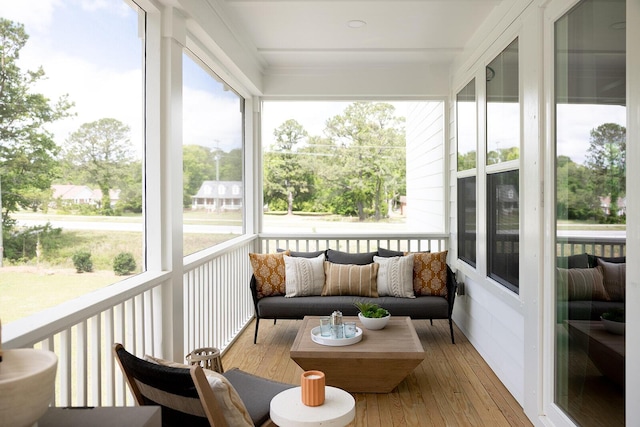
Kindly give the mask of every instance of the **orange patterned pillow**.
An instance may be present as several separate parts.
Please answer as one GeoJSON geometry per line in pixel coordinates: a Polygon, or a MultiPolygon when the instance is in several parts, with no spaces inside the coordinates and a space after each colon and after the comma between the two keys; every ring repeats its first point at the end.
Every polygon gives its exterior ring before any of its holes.
{"type": "Polygon", "coordinates": [[[284,255],[289,255],[289,250],[273,254],[262,254],[250,253],[249,255],[254,274],[257,284],[257,295],[258,299],[267,296],[285,295],[286,291],[285,282],[285,268],[284,255]]]}
{"type": "Polygon", "coordinates": [[[414,253],[414,259],[413,282],[414,292],[416,296],[423,295],[433,295],[447,297],[447,268],[446,259],[448,251],[433,253],[414,253]]]}

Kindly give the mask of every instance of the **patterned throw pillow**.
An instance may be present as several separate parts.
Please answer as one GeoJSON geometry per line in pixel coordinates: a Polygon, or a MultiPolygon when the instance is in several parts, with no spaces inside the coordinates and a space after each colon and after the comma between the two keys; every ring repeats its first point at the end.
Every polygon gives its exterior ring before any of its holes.
{"type": "Polygon", "coordinates": [[[321,296],[350,295],[368,297],[378,297],[377,286],[377,277],[379,264],[375,263],[364,265],[342,264],[338,264],[325,261],[324,265],[325,277],[325,281],[321,296]]]}
{"type": "Polygon", "coordinates": [[[325,281],[324,266],[325,257],[323,253],[313,258],[284,256],[285,268],[286,272],[285,281],[286,292],[285,297],[294,297],[320,295],[325,281]]]}
{"type": "Polygon", "coordinates": [[[374,262],[380,264],[377,279],[377,288],[379,296],[390,296],[402,298],[415,298],[413,284],[414,254],[406,256],[388,257],[382,257],[374,256],[374,262]]]}
{"type": "Polygon", "coordinates": [[[446,297],[448,293],[447,288],[447,268],[446,259],[448,251],[431,253],[414,253],[413,286],[415,296],[426,295],[432,295],[446,297]]]}
{"type": "Polygon", "coordinates": [[[601,259],[597,259],[598,265],[602,268],[603,276],[603,281],[605,289],[611,301],[625,301],[626,281],[626,263],[617,263],[607,262],[601,259]]]}
{"type": "MultiPolygon", "coordinates": [[[[252,426],[254,425],[244,403],[231,383],[222,375],[217,372],[206,369],[202,369],[223,413],[224,418],[229,426],[252,426]]],[[[176,362],[154,357],[149,355],[145,355],[144,360],[164,366],[189,369],[190,366],[176,362]]]]}
{"type": "Polygon", "coordinates": [[[608,301],[609,298],[604,287],[603,275],[601,266],[594,268],[575,268],[566,270],[567,277],[566,282],[568,290],[568,300],[581,300],[586,301],[597,300],[608,301]]]}
{"type": "Polygon", "coordinates": [[[272,254],[262,254],[250,253],[249,255],[257,285],[257,299],[267,296],[285,295],[286,290],[285,281],[285,270],[284,255],[289,255],[289,251],[272,254]]]}

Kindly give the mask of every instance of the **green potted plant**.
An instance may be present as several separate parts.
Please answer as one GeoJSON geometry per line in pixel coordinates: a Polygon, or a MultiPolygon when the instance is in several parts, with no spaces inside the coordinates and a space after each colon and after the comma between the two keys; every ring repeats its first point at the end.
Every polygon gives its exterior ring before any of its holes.
{"type": "Polygon", "coordinates": [[[625,331],[625,315],[624,308],[616,308],[602,314],[601,320],[605,329],[606,330],[611,333],[620,335],[624,335],[625,331]]]}
{"type": "Polygon", "coordinates": [[[390,313],[385,309],[376,304],[362,301],[356,301],[354,304],[359,311],[358,316],[360,321],[365,328],[372,330],[376,330],[384,328],[390,319],[390,313]]]}

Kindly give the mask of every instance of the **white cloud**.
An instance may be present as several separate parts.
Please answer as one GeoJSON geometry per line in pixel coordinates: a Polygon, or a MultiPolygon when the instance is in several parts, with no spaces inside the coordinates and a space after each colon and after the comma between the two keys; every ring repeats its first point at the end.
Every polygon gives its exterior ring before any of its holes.
{"type": "Polygon", "coordinates": [[[217,97],[206,91],[191,89],[187,86],[183,91],[183,145],[195,144],[213,148],[217,147],[227,152],[242,147],[242,117],[240,111],[239,100],[227,97],[217,97]]]}
{"type": "Polygon", "coordinates": [[[0,16],[24,24],[26,28],[30,31],[44,32],[51,25],[54,8],[62,5],[62,0],[30,0],[26,1],[6,0],[0,0],[0,16]]]}

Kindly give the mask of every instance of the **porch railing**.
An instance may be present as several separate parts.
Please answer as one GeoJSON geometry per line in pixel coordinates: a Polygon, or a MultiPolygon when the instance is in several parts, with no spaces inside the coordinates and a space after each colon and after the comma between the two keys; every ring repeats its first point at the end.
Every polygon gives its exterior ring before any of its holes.
{"type": "MultiPolygon", "coordinates": [[[[3,329],[4,348],[36,347],[54,351],[59,357],[55,406],[119,406],[133,403],[111,354],[112,342],[121,342],[136,355],[162,354],[163,289],[171,287],[169,272],[150,273],[146,272],[30,317],[13,322],[3,329]]],[[[302,235],[266,234],[245,236],[187,257],[184,261],[182,290],[184,321],[184,340],[179,344],[185,351],[201,347],[218,347],[224,351],[253,318],[253,307],[248,286],[251,272],[248,254],[252,252],[274,252],[280,248],[298,251],[314,251],[328,248],[351,252],[369,252],[382,248],[405,251],[440,251],[448,248],[449,238],[447,234],[345,235],[326,235],[308,234],[302,235]]],[[[625,253],[624,239],[596,239],[590,238],[568,238],[559,243],[559,252],[564,255],[586,252],[608,256],[615,256],[625,253]]]]}

